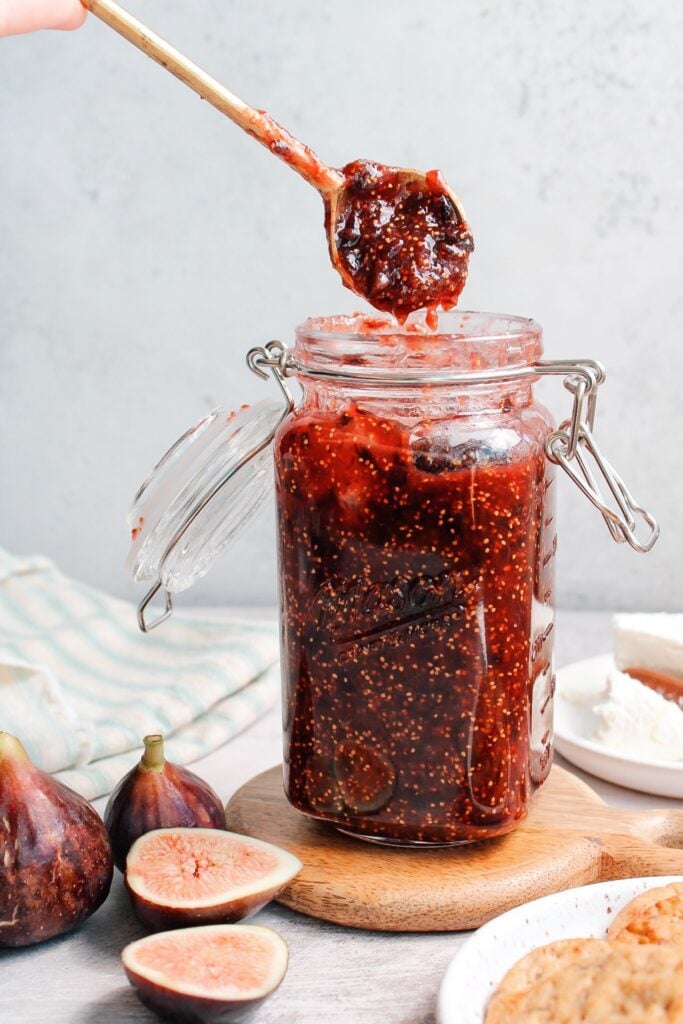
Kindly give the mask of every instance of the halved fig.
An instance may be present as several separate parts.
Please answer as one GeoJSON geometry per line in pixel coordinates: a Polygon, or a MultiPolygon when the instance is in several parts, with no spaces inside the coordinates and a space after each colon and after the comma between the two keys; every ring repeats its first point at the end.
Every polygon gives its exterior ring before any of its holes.
{"type": "Polygon", "coordinates": [[[121,955],[126,975],[144,1004],[167,1019],[186,1022],[214,1022],[240,1019],[247,1010],[259,1004],[279,986],[287,970],[288,948],[284,940],[269,928],[251,925],[209,925],[148,936],[126,946],[121,955]]]}
{"type": "Polygon", "coordinates": [[[170,828],[151,831],[137,839],[128,853],[125,878],[135,913],[147,927],[156,931],[200,924],[235,923],[256,912],[273,899],[302,868],[301,862],[292,854],[273,845],[250,837],[215,829],[189,828],[170,828]]]}

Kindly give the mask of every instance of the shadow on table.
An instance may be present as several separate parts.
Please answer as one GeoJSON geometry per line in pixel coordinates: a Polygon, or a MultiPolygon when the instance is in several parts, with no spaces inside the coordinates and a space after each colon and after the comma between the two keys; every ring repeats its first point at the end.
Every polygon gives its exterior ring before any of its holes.
{"type": "Polygon", "coordinates": [[[92,1003],[82,1008],[73,1018],[73,1024],[128,1024],[132,1022],[143,1024],[154,1021],[158,1022],[158,1017],[143,1006],[130,987],[122,987],[103,999],[92,1003]]]}
{"type": "Polygon", "coordinates": [[[80,958],[96,969],[104,969],[116,965],[124,978],[120,957],[121,951],[127,944],[148,934],[135,916],[121,878],[117,873],[109,896],[102,907],[73,935],[79,946],[80,958]]]}

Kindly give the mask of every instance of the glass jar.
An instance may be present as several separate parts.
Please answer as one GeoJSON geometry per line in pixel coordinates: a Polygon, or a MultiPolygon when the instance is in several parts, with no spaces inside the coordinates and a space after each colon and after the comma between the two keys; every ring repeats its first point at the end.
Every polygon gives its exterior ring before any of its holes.
{"type": "Polygon", "coordinates": [[[554,426],[548,412],[534,400],[531,378],[450,383],[449,374],[530,367],[542,354],[541,330],[535,323],[517,318],[453,313],[440,317],[440,335],[425,336],[387,325],[371,331],[360,317],[308,322],[298,330],[294,354],[304,398],[279,427],[275,439],[284,712],[285,789],[295,808],[358,836],[394,844],[450,844],[482,839],[508,832],[525,815],[529,799],[548,774],[552,753],[554,511],[553,468],[543,447],[554,426]],[[382,380],[348,379],[362,367],[382,380]],[[441,383],[422,383],[419,377],[441,375],[441,383]]]}
{"type": "Polygon", "coordinates": [[[280,574],[285,791],[293,807],[360,838],[396,845],[458,844],[499,836],[515,827],[550,770],[552,756],[554,511],[554,465],[560,466],[600,511],[614,539],[645,553],[656,541],[659,529],[600,452],[593,434],[597,392],[606,374],[593,360],[544,362],[540,325],[521,317],[455,312],[439,317],[439,334],[358,315],[306,321],[291,352],[278,341],[249,351],[247,365],[262,378],[274,377],[287,404],[268,399],[234,413],[217,408],[176,441],[138,492],[129,516],[133,542],[129,561],[135,578],[155,581],[138,608],[139,625],[146,632],[172,614],[173,596],[202,575],[269,493],[275,459],[280,574]],[[549,413],[534,400],[534,384],[545,375],[560,375],[572,396],[572,415],[555,429],[549,413]],[[160,590],[166,591],[162,614],[150,621],[151,606],[160,590]],[[297,405],[286,378],[297,378],[304,394],[297,405]]]}

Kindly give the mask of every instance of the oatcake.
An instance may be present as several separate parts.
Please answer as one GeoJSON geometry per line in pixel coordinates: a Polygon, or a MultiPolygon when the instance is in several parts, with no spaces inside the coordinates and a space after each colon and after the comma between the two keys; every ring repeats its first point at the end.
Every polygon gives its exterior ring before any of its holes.
{"type": "Polygon", "coordinates": [[[649,890],[631,901],[616,917],[608,933],[608,940],[619,943],[642,944],[683,943],[683,883],[672,883],[665,886],[649,890]]]}
{"type": "Polygon", "coordinates": [[[674,946],[632,946],[615,944],[607,957],[575,962],[515,995],[510,997],[505,1018],[506,1024],[683,1024],[683,948],[674,946]]]}
{"type": "Polygon", "coordinates": [[[515,1005],[517,996],[536,984],[573,963],[605,959],[611,952],[611,946],[605,941],[587,938],[572,938],[551,943],[533,950],[516,963],[505,975],[490,1000],[485,1024],[495,1024],[508,1021],[511,1008],[515,1005]]]}

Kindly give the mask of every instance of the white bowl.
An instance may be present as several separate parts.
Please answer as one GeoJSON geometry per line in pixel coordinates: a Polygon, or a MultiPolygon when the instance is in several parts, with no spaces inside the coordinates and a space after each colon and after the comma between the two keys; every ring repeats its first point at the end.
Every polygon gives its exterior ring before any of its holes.
{"type": "Polygon", "coordinates": [[[516,908],[487,923],[470,937],[452,959],[444,975],[438,997],[437,1024],[483,1024],[487,1003],[492,993],[511,966],[532,949],[563,938],[580,937],[605,938],[609,926],[618,911],[633,898],[648,889],[662,886],[671,881],[683,881],[683,875],[619,880],[574,888],[533,901],[516,908]]]}
{"type": "Polygon", "coordinates": [[[592,738],[598,721],[590,708],[604,688],[608,672],[615,668],[612,656],[606,655],[574,663],[558,670],[555,704],[555,745],[558,752],[575,765],[597,777],[618,785],[654,795],[682,799],[683,795],[683,762],[666,761],[630,756],[611,750],[592,738]],[[586,704],[567,700],[565,694],[580,690],[585,695],[586,704]]]}

